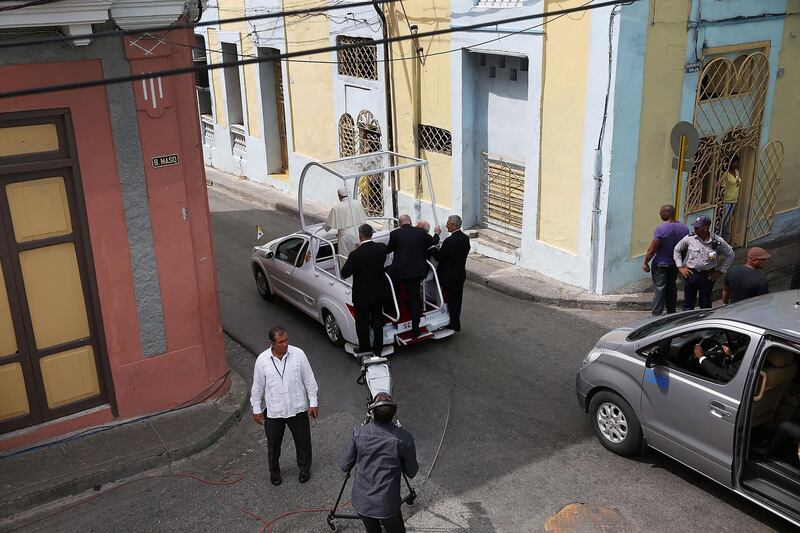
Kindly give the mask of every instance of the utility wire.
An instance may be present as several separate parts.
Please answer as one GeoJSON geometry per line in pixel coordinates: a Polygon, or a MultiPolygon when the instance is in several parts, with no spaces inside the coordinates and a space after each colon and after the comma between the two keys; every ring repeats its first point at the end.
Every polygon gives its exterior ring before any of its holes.
{"type": "Polygon", "coordinates": [[[49,4],[59,2],[62,0],[32,0],[32,1],[21,4],[0,7],[0,12],[17,10],[25,8],[30,7],[49,4]]]}
{"type": "MultiPolygon", "coordinates": [[[[525,28],[512,32],[484,41],[464,46],[446,50],[424,54],[421,55],[426,59],[430,57],[455,53],[463,50],[467,50],[497,41],[542,27],[566,16],[566,14],[561,14],[533,26],[525,28]]],[[[333,64],[342,64],[349,65],[353,64],[372,63],[373,61],[366,59],[362,60],[344,61],[310,60],[296,59],[283,60],[290,63],[333,64]]],[[[189,45],[173,41],[168,39],[170,43],[175,45],[218,54],[223,54],[221,50],[189,45]]],[[[407,61],[413,61],[419,59],[415,56],[413,56],[388,59],[379,59],[373,60],[377,63],[407,61]]],[[[239,57],[244,58],[254,58],[259,56],[251,54],[235,54],[239,57]]],[[[589,6],[595,0],[589,0],[579,7],[589,6]]]]}
{"type": "Polygon", "coordinates": [[[337,3],[332,5],[274,12],[233,18],[191,23],[174,24],[169,26],[157,26],[133,30],[114,30],[92,33],[78,34],[67,36],[60,35],[34,40],[19,40],[4,42],[0,42],[0,49],[6,48],[28,46],[85,39],[93,39],[129,35],[139,36],[144,34],[183,29],[192,29],[198,27],[213,26],[268,19],[304,15],[319,14],[334,10],[349,8],[371,6],[375,4],[390,4],[399,0],[368,0],[352,3],[337,3]]]}
{"type": "Polygon", "coordinates": [[[540,19],[624,4],[630,4],[640,0],[611,0],[605,2],[537,14],[526,15],[499,20],[491,20],[463,26],[438,29],[413,35],[389,37],[372,41],[368,44],[359,42],[284,53],[262,58],[257,58],[156,71],[132,75],[30,88],[0,93],[0,98],[7,98],[102,86],[111,84],[131,82],[167,76],[172,76],[228,68],[305,56],[359,48],[381,44],[385,44],[454,33],[465,32],[470,30],[533,19],[540,19]]]}

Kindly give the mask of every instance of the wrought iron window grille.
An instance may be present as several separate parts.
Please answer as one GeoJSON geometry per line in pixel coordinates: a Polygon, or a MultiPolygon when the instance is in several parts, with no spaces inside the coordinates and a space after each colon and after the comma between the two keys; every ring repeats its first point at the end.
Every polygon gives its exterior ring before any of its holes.
{"type": "Polygon", "coordinates": [[[377,45],[368,43],[374,43],[374,39],[339,35],[336,39],[337,46],[342,46],[358,44],[364,45],[359,47],[340,50],[337,51],[338,74],[340,75],[372,80],[378,80],[377,55],[377,45]]]}
{"type": "Polygon", "coordinates": [[[418,124],[418,138],[419,148],[427,151],[431,151],[441,153],[450,156],[452,155],[452,137],[451,132],[445,129],[429,125],[418,124]]]}

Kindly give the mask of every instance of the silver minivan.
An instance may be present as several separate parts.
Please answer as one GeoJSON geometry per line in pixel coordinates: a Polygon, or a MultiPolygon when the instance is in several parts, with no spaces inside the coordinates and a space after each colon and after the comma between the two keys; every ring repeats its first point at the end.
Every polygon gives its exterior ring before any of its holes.
{"type": "Polygon", "coordinates": [[[576,374],[576,391],[581,408],[590,415],[593,428],[602,445],[620,455],[635,455],[648,445],[800,526],[800,375],[800,294],[796,291],[785,291],[755,298],[721,308],[678,313],[613,330],[601,338],[585,358],[576,374]]]}

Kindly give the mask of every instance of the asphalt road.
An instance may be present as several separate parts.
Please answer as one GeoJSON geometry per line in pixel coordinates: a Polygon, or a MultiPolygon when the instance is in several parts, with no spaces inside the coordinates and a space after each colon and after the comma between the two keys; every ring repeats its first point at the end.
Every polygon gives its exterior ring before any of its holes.
{"type": "MultiPolygon", "coordinates": [[[[579,410],[574,393],[574,373],[584,354],[609,327],[632,317],[627,313],[565,312],[498,294],[470,284],[465,291],[463,332],[449,339],[396,350],[391,363],[400,420],[416,439],[421,472],[413,482],[420,496],[414,506],[404,508],[409,531],[598,531],[558,513],[566,504],[583,503],[608,507],[591,515],[609,531],[767,531],[788,529],[785,522],[652,450],[635,459],[623,459],[604,450],[591,432],[588,417],[579,410]]],[[[289,330],[290,342],[306,350],[320,386],[320,418],[313,424],[314,464],[310,483],[298,484],[292,441],[287,431],[283,453],[283,486],[269,485],[262,429],[246,417],[214,447],[204,453],[110,490],[74,507],[41,510],[40,521],[26,530],[69,531],[327,531],[324,512],[335,500],[342,478],[336,467],[339,452],[352,427],[363,418],[366,391],[355,383],[359,367],[351,357],[329,344],[321,325],[282,301],[264,301],[257,295],[248,261],[258,223],[270,239],[296,230],[296,220],[213,190],[209,191],[224,329],[228,334],[255,354],[265,349],[268,328],[279,323],[289,330]],[[191,472],[217,484],[166,475],[191,472]]],[[[255,358],[246,355],[230,361],[234,368],[249,376],[255,358]]],[[[339,531],[361,531],[358,523],[339,521],[339,531]]]]}

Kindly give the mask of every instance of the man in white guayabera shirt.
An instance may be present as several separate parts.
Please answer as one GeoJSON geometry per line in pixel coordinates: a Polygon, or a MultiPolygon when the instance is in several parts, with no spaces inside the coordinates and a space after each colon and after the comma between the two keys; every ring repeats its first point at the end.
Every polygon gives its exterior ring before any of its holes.
{"type": "Polygon", "coordinates": [[[306,483],[310,478],[312,453],[309,416],[315,419],[318,415],[318,387],[312,370],[303,350],[288,344],[288,332],[283,328],[278,326],[269,330],[270,348],[259,355],[255,364],[253,383],[251,391],[251,402],[253,410],[253,421],[265,427],[269,471],[272,484],[277,486],[282,482],[279,459],[285,427],[289,427],[295,444],[300,483],[306,483]]]}

